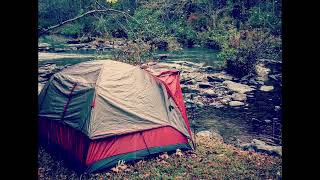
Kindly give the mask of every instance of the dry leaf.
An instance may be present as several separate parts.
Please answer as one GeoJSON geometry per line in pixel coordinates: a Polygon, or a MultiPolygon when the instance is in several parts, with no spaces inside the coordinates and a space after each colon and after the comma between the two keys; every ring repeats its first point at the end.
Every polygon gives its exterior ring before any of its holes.
{"type": "Polygon", "coordinates": [[[114,167],[110,169],[112,170],[112,171],[116,173],[118,173],[120,170],[118,168],[114,167]]]}
{"type": "Polygon", "coordinates": [[[143,178],[146,178],[150,176],[150,173],[145,173],[143,176],[143,178]]]}
{"type": "Polygon", "coordinates": [[[159,156],[161,159],[168,159],[169,157],[167,153],[165,153],[159,156]]]}
{"type": "Polygon", "coordinates": [[[166,165],[167,166],[171,164],[169,163],[164,160],[163,160],[161,161],[160,162],[160,163],[166,165]]]}
{"type": "Polygon", "coordinates": [[[181,150],[179,149],[177,149],[175,154],[180,157],[184,155],[183,154],[181,150]]]}
{"type": "Polygon", "coordinates": [[[117,167],[122,170],[123,170],[127,169],[127,165],[123,164],[122,164],[117,167]]]}
{"type": "Polygon", "coordinates": [[[127,165],[123,164],[125,163],[122,159],[120,162],[119,160],[117,166],[111,169],[112,171],[118,173],[126,169],[127,169],[127,165]]]}
{"type": "Polygon", "coordinates": [[[175,178],[174,176],[174,180],[182,180],[184,178],[180,176],[176,176],[175,178]]]}
{"type": "Polygon", "coordinates": [[[143,160],[141,160],[137,162],[137,165],[142,165],[146,162],[143,160]]]}

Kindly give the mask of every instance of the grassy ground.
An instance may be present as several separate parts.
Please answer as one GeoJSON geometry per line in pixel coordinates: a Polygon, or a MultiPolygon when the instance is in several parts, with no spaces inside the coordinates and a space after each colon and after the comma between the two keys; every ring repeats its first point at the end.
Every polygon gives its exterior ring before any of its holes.
{"type": "Polygon", "coordinates": [[[245,151],[230,145],[228,145],[216,139],[207,137],[197,137],[197,150],[194,152],[180,152],[178,151],[169,155],[165,153],[151,159],[138,161],[134,163],[125,164],[121,164],[111,170],[107,170],[103,172],[94,174],[81,174],[67,167],[65,162],[55,156],[51,156],[44,148],[39,147],[38,160],[38,173],[39,179],[114,179],[282,179],[281,174],[282,168],[281,164],[282,160],[280,158],[252,152],[245,151]]]}

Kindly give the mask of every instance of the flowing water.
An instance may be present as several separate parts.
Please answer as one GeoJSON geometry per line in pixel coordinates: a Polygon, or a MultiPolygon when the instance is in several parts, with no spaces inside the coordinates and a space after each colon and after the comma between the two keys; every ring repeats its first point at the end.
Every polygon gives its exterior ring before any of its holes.
{"type": "MultiPolygon", "coordinates": [[[[246,142],[250,141],[254,138],[266,141],[267,143],[276,144],[281,144],[281,127],[282,123],[281,110],[276,110],[275,106],[281,106],[281,87],[275,85],[275,90],[271,92],[256,91],[252,93],[253,97],[248,98],[249,107],[234,108],[226,107],[224,108],[204,107],[200,109],[188,109],[188,114],[192,128],[196,132],[203,130],[213,130],[221,134],[227,143],[236,144],[240,142],[246,142]]],[[[103,52],[94,50],[86,51],[78,51],[80,50],[61,53],[49,53],[39,52],[39,58],[38,65],[39,67],[52,62],[58,66],[71,65],[86,61],[94,60],[95,59],[112,58],[112,50],[103,51],[103,52]]],[[[153,54],[154,58],[163,58],[163,61],[185,61],[200,62],[212,66],[217,69],[220,69],[223,65],[223,63],[217,60],[217,51],[200,48],[191,48],[189,49],[185,49],[175,52],[168,52],[160,51],[153,54]]]]}
{"type": "MultiPolygon", "coordinates": [[[[81,62],[96,59],[105,59],[112,58],[112,50],[107,49],[103,51],[89,50],[84,50],[68,51],[63,53],[49,52],[39,52],[38,55],[39,62],[39,66],[49,63],[55,63],[59,65],[75,64],[81,62]]],[[[203,63],[207,65],[213,66],[217,68],[222,66],[223,62],[217,60],[217,51],[209,49],[203,48],[189,48],[181,50],[171,52],[161,51],[153,52],[152,56],[157,59],[164,58],[166,62],[179,61],[181,60],[194,62],[199,63],[203,63]]]]}

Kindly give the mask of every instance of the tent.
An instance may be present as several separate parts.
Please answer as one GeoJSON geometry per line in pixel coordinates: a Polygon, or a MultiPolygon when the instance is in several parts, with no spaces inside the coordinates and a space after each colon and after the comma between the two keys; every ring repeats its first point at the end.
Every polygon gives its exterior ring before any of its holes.
{"type": "Polygon", "coordinates": [[[39,95],[39,110],[38,115],[39,121],[39,135],[49,143],[57,145],[74,160],[85,166],[87,172],[93,172],[114,166],[122,159],[126,162],[143,158],[150,155],[178,149],[186,150],[191,148],[189,143],[192,137],[181,90],[179,78],[179,71],[175,70],[160,71],[156,69],[147,69],[111,60],[97,60],[80,63],[67,68],[53,75],[41,91],[39,95]]]}

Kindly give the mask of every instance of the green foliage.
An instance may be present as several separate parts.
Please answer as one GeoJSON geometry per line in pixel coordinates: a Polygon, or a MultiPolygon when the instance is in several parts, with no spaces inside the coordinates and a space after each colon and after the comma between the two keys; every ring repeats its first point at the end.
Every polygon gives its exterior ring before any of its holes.
{"type": "Polygon", "coordinates": [[[247,24],[252,27],[255,28],[263,28],[270,29],[271,33],[276,35],[280,35],[281,33],[281,18],[280,18],[276,16],[271,12],[266,11],[262,11],[259,7],[254,7],[250,10],[249,15],[250,13],[249,18],[247,24]]]}
{"type": "MultiPolygon", "coordinates": [[[[145,0],[138,1],[112,0],[99,0],[98,2],[107,8],[111,8],[132,14],[133,19],[127,17],[120,13],[97,14],[82,18],[71,24],[66,25],[60,28],[59,33],[63,35],[76,37],[83,36],[97,36],[103,38],[124,38],[132,42],[137,41],[139,45],[146,44],[150,45],[149,51],[157,49],[169,50],[176,50],[182,47],[188,47],[199,46],[213,49],[220,50],[218,57],[221,61],[225,61],[230,72],[241,75],[252,71],[252,67],[255,62],[254,58],[264,58],[281,59],[281,54],[282,50],[281,45],[281,0],[260,1],[242,0],[219,0],[215,1],[207,0],[191,0],[193,1],[179,0],[174,1],[166,0],[153,1],[145,0]],[[253,38],[242,38],[244,32],[249,32],[255,34],[253,38]],[[257,44],[261,48],[255,48],[257,44]]],[[[93,1],[87,0],[74,1],[60,0],[39,0],[39,28],[45,28],[84,13],[95,8],[100,8],[93,1]]]]}
{"type": "Polygon", "coordinates": [[[205,15],[199,14],[201,15],[197,15],[195,20],[191,21],[192,28],[197,31],[202,32],[208,30],[208,26],[211,24],[209,24],[209,20],[205,15]]]}
{"type": "Polygon", "coordinates": [[[61,34],[67,36],[75,37],[79,37],[82,32],[83,26],[79,23],[74,23],[72,24],[67,24],[62,28],[59,30],[60,35],[61,34]]]}
{"type": "Polygon", "coordinates": [[[163,24],[160,20],[163,15],[161,11],[160,10],[146,9],[140,8],[136,10],[136,12],[134,18],[139,19],[139,21],[143,26],[143,30],[146,35],[152,38],[160,37],[164,36],[169,33],[166,32],[167,28],[164,23],[163,24]]]}
{"type": "Polygon", "coordinates": [[[240,77],[245,75],[249,73],[254,73],[256,62],[258,58],[268,58],[279,59],[281,54],[281,42],[279,38],[276,38],[269,33],[264,31],[260,29],[249,30],[233,31],[229,37],[228,42],[223,46],[222,50],[219,55],[220,58],[226,58],[227,62],[227,68],[228,72],[236,76],[240,77]]]}

